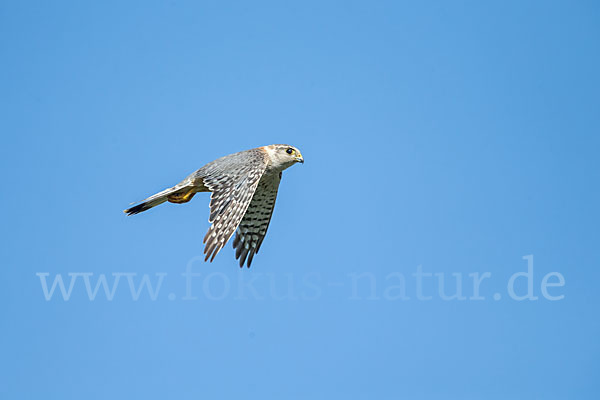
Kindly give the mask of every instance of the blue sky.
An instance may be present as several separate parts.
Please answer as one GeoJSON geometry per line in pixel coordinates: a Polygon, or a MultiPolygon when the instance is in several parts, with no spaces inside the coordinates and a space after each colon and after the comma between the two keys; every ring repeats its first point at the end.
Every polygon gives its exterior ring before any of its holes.
{"type": "Polygon", "coordinates": [[[598,221],[600,120],[600,7],[593,1],[423,2],[221,2],[151,1],[55,2],[5,1],[0,4],[0,114],[2,183],[1,318],[0,373],[2,398],[250,398],[463,399],[598,398],[600,357],[598,221]],[[285,171],[269,233],[250,270],[238,268],[229,244],[210,265],[197,260],[208,225],[208,195],[198,195],[187,205],[168,204],[131,218],[121,212],[130,203],[172,185],[207,162],[227,154],[272,143],[289,143],[301,149],[306,161],[285,171]],[[111,286],[119,277],[111,300],[101,288],[92,300],[85,288],[86,278],[93,289],[102,275],[111,286]],[[67,296],[45,293],[59,275],[73,289],[67,296]],[[440,296],[440,280],[447,295],[455,292],[458,275],[464,300],[440,296]],[[528,271],[528,255],[534,256],[530,275],[517,277],[513,288],[508,284],[512,275],[528,271]],[[154,299],[145,286],[134,296],[145,275],[154,288],[154,299]],[[515,300],[527,293],[529,281],[537,300],[515,300]],[[473,277],[483,277],[478,297],[473,292],[473,277]]]}

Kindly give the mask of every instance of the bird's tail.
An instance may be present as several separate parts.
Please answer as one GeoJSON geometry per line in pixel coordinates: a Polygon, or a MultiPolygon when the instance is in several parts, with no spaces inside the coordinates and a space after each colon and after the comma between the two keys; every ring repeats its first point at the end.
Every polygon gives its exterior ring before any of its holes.
{"type": "Polygon", "coordinates": [[[191,185],[182,185],[180,184],[162,191],[151,196],[140,202],[136,205],[123,211],[128,215],[132,215],[140,213],[168,201],[174,203],[184,203],[190,201],[193,196],[197,193],[198,189],[191,185]]]}

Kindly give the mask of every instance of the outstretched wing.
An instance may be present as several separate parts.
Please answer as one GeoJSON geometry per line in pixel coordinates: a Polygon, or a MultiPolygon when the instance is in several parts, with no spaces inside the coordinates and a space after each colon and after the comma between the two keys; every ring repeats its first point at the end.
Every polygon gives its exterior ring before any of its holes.
{"type": "Polygon", "coordinates": [[[211,262],[228,241],[244,216],[267,165],[266,156],[260,149],[253,149],[221,158],[210,163],[197,172],[202,175],[204,185],[211,191],[210,212],[209,222],[212,224],[204,239],[206,260],[210,258],[211,262]]]}
{"type": "Polygon", "coordinates": [[[236,259],[240,258],[240,266],[242,268],[247,258],[247,267],[249,268],[252,262],[254,255],[258,252],[266,234],[272,215],[278,190],[281,174],[271,177],[263,177],[256,190],[244,217],[239,225],[233,242],[233,246],[236,250],[236,259]]]}

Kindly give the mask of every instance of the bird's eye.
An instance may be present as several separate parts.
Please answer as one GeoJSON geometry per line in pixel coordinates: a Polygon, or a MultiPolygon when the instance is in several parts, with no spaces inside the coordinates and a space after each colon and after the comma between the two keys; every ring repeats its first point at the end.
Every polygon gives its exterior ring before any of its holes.
{"type": "Polygon", "coordinates": [[[287,154],[291,154],[293,153],[293,149],[292,148],[288,148],[286,151],[287,154]]]}

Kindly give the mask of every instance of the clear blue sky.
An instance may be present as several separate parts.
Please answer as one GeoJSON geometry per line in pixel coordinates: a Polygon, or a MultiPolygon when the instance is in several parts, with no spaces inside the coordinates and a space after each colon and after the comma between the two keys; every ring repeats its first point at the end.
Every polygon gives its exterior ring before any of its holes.
{"type": "Polygon", "coordinates": [[[132,1],[3,1],[0,5],[0,112],[2,191],[0,322],[0,397],[8,399],[213,399],[218,398],[345,399],[597,399],[600,392],[599,250],[600,8],[595,1],[258,2],[132,1]],[[269,233],[251,269],[239,270],[229,244],[210,265],[197,261],[208,224],[208,195],[197,195],[189,205],[168,204],[132,218],[121,213],[129,204],[173,184],[207,162],[230,153],[272,143],[289,143],[301,149],[307,162],[285,171],[269,233]],[[111,301],[101,287],[92,301],[86,291],[86,278],[93,289],[103,273],[110,285],[120,277],[111,301]],[[58,285],[47,301],[42,282],[50,287],[59,273],[68,289],[71,272],[72,293],[63,299],[58,285]],[[154,300],[145,289],[135,301],[127,284],[139,285],[145,273],[157,292],[154,300]],[[448,295],[454,292],[458,275],[465,300],[445,300],[439,293],[439,276],[448,295]],[[528,255],[533,255],[532,275],[516,277],[512,298],[508,283],[513,274],[528,271],[528,255]],[[473,273],[483,276],[478,300],[473,299],[473,273]],[[514,300],[527,293],[529,277],[536,300],[514,300]],[[186,265],[196,274],[186,282],[186,265]]]}

